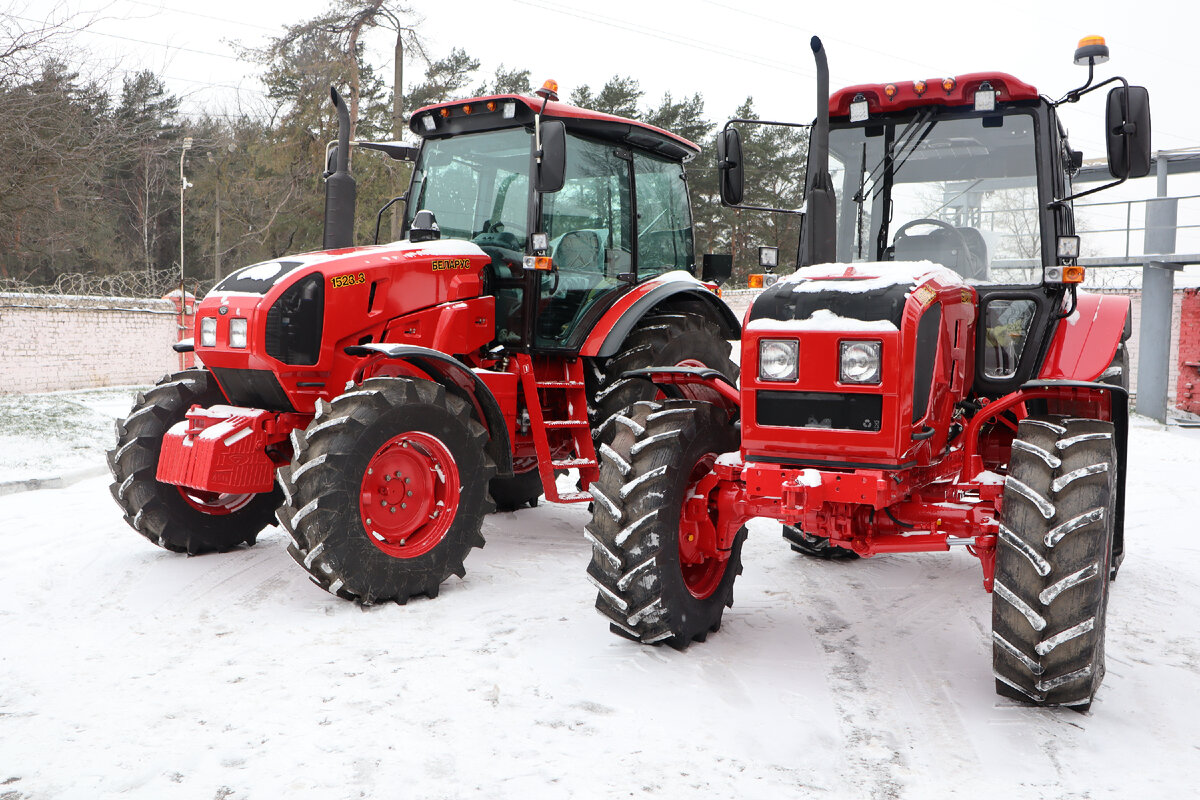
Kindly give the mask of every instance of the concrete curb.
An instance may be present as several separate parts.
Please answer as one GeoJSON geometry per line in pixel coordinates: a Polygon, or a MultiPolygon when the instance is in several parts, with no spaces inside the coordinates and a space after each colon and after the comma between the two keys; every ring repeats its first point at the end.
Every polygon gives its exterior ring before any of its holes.
{"type": "Polygon", "coordinates": [[[59,476],[13,481],[0,482],[0,496],[10,495],[27,491],[64,488],[82,480],[106,474],[109,472],[107,466],[99,465],[65,473],[59,476]]]}

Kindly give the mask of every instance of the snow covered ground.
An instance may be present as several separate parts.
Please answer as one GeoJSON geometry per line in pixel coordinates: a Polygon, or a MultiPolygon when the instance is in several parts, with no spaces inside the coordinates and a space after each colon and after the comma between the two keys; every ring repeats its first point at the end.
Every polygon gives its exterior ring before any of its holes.
{"type": "MultiPolygon", "coordinates": [[[[1200,431],[1134,421],[1129,489],[1129,555],[1111,596],[1107,676],[1090,714],[1022,707],[995,696],[990,669],[990,606],[976,561],[965,553],[885,557],[850,563],[816,563],[791,554],[772,523],[753,524],[735,600],[721,631],[685,653],[639,646],[611,636],[593,608],[594,590],[583,578],[590,550],[583,538],[584,508],[547,506],[489,517],[484,529],[490,544],[470,557],[465,580],[451,579],[437,600],[362,609],[317,590],[285,553],[285,534],[271,528],[252,549],[190,559],[157,549],[127,528],[99,475],[56,489],[0,495],[0,799],[197,798],[584,798],[705,796],[727,798],[1110,798],[1194,796],[1200,773],[1200,566],[1196,506],[1200,480],[1200,431]]],[[[56,439],[37,427],[0,434],[0,481],[99,466],[111,421],[129,402],[120,393],[74,393],[24,401],[43,416],[61,412],[74,432],[56,439]],[[60,452],[69,439],[83,443],[73,454],[60,452]]],[[[23,413],[8,397],[3,414],[23,413]]]]}

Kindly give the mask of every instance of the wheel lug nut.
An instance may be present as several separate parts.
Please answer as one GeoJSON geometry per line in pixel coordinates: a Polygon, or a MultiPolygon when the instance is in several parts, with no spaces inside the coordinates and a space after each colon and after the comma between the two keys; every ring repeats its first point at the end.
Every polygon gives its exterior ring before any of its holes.
{"type": "Polygon", "coordinates": [[[404,480],[405,484],[410,483],[411,478],[405,477],[404,480]]]}
{"type": "Polygon", "coordinates": [[[408,491],[405,495],[410,497],[414,494],[413,493],[412,491],[408,491]]]}
{"type": "MultiPolygon", "coordinates": [[[[401,478],[403,477],[401,472],[397,471],[395,474],[396,479],[397,478],[401,478]]],[[[405,479],[406,481],[407,483],[407,479],[405,479]]]]}
{"type": "Polygon", "coordinates": [[[401,508],[406,508],[406,504],[405,503],[401,503],[401,508]]]}
{"type": "Polygon", "coordinates": [[[380,503],[382,507],[386,508],[388,504],[387,503],[386,501],[382,500],[381,499],[380,503]]]}
{"type": "Polygon", "coordinates": [[[391,474],[385,474],[385,482],[390,482],[393,478],[391,474]]]}
{"type": "Polygon", "coordinates": [[[390,513],[396,513],[396,509],[394,506],[390,508],[390,513]]]}

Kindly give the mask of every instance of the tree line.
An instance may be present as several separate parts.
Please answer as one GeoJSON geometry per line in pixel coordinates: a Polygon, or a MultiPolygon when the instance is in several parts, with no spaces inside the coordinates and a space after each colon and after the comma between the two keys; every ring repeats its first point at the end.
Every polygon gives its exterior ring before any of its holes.
{"type": "MultiPolygon", "coordinates": [[[[403,138],[410,112],[428,104],[492,93],[532,94],[531,70],[501,65],[490,75],[481,75],[481,63],[459,48],[440,58],[429,57],[406,12],[382,0],[340,0],[324,15],[288,26],[262,48],[242,48],[241,56],[258,67],[268,99],[267,112],[181,114],[181,104],[160,76],[146,69],[126,76],[118,89],[82,74],[86,66],[52,45],[68,31],[0,26],[0,228],[0,278],[45,285],[68,273],[112,274],[134,270],[179,270],[181,246],[188,285],[205,287],[237,267],[321,247],[325,145],[336,137],[336,120],[327,94],[331,84],[344,88],[356,127],[353,137],[364,141],[403,138]],[[396,34],[395,64],[370,63],[362,36],[374,27],[396,34]],[[423,65],[422,73],[395,97],[406,53],[423,65]],[[180,163],[186,179],[182,238],[180,234],[180,163]]],[[[707,116],[701,92],[649,100],[634,77],[615,75],[601,87],[577,86],[563,98],[574,105],[645,121],[700,144],[704,151],[688,167],[698,252],[733,253],[736,283],[757,268],[757,246],[779,246],[781,266],[794,260],[799,230],[797,216],[737,211],[719,205],[714,141],[719,126],[707,116]]],[[[796,209],[802,204],[807,135],[804,129],[743,129],[748,203],[796,209]]],[[[362,154],[352,165],[359,186],[357,242],[373,241],[377,209],[406,188],[409,166],[386,158],[362,154]]],[[[750,97],[731,116],[756,119],[750,97]]]]}

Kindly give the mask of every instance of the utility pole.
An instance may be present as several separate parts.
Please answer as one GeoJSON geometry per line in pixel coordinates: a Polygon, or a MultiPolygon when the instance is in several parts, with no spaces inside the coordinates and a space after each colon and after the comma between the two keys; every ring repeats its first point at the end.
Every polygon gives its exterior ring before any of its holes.
{"type": "MultiPolygon", "coordinates": [[[[403,115],[403,60],[404,56],[403,41],[403,35],[406,30],[397,25],[394,55],[393,119],[393,139],[398,142],[402,141],[404,132],[403,115]]],[[[401,207],[399,203],[393,206],[391,217],[391,240],[395,241],[400,237],[401,223],[401,207]]],[[[402,178],[398,178],[394,194],[398,195],[403,193],[402,178]]]]}

